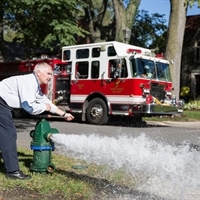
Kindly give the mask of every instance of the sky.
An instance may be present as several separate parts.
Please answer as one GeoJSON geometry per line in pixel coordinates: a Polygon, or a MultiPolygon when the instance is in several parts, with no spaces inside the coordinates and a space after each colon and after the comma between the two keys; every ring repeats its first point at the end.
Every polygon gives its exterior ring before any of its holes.
{"type": "MultiPolygon", "coordinates": [[[[141,0],[140,7],[139,5],[139,10],[145,10],[149,12],[149,14],[157,13],[161,14],[165,14],[165,18],[167,21],[167,25],[169,21],[170,5],[170,0],[141,0]]],[[[200,15],[200,7],[199,9],[196,3],[193,7],[188,10],[187,15],[200,15]]]]}

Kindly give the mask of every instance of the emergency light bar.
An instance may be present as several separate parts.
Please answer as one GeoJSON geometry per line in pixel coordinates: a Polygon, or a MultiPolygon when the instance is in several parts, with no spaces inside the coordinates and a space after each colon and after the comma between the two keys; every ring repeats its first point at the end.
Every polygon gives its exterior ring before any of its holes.
{"type": "Polygon", "coordinates": [[[164,55],[162,54],[156,54],[155,57],[158,58],[164,59],[164,55]]]}
{"type": "Polygon", "coordinates": [[[128,50],[125,52],[129,53],[133,53],[131,54],[136,53],[141,53],[143,52],[139,49],[127,49],[128,50]]]}

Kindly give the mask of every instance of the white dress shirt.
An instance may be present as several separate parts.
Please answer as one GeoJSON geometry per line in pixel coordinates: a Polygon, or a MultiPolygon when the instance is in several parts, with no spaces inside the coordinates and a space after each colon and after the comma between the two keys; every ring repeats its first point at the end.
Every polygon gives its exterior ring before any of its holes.
{"type": "Polygon", "coordinates": [[[30,114],[35,115],[40,114],[46,110],[46,106],[45,103],[46,103],[50,104],[51,108],[50,113],[55,113],[57,108],[42,92],[40,86],[36,77],[34,73],[29,74],[14,76],[5,79],[0,82],[0,96],[10,107],[15,108],[22,108],[30,114]]]}

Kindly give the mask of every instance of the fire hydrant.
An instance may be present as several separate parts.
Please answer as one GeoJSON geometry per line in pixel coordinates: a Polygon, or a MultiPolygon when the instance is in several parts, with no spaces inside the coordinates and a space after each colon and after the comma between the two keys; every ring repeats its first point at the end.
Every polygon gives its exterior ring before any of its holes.
{"type": "Polygon", "coordinates": [[[55,149],[54,144],[51,140],[50,138],[51,134],[55,134],[58,133],[58,130],[54,128],[51,128],[49,123],[44,119],[40,120],[42,121],[37,122],[35,129],[30,132],[30,136],[32,137],[32,141],[30,147],[33,151],[33,163],[31,163],[30,168],[31,171],[38,172],[47,172],[51,173],[55,171],[55,166],[51,161],[52,151],[56,150],[55,149]]]}

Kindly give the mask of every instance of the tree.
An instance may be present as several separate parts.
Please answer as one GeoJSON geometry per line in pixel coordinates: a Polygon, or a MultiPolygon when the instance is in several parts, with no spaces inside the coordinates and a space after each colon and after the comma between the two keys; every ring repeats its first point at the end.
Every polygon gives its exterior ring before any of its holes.
{"type": "Polygon", "coordinates": [[[90,42],[109,41],[114,40],[124,42],[124,39],[122,30],[126,28],[126,27],[131,28],[134,21],[134,18],[141,0],[128,0],[124,1],[120,0],[103,0],[99,1],[95,0],[88,0],[84,2],[86,2],[86,6],[82,7],[83,9],[83,14],[82,18],[85,20],[83,21],[88,23],[88,25],[87,29],[90,33],[90,42]]]}
{"type": "Polygon", "coordinates": [[[187,6],[188,6],[187,2],[184,1],[186,0],[170,0],[171,5],[170,18],[168,32],[167,46],[165,54],[166,58],[170,61],[172,61],[170,67],[172,78],[173,85],[174,89],[174,94],[177,100],[178,98],[179,100],[180,86],[180,79],[181,63],[181,59],[183,40],[185,27],[186,21],[187,6]]]}
{"type": "Polygon", "coordinates": [[[84,15],[84,24],[88,23],[87,29],[90,33],[91,42],[95,42],[104,40],[108,41],[111,40],[124,41],[122,30],[127,27],[131,28],[137,9],[141,0],[104,0],[100,1],[94,0],[86,0],[88,1],[78,0],[73,1],[67,0],[53,0],[49,1],[39,0],[34,1],[28,0],[20,0],[16,1],[10,0],[6,2],[2,1],[0,3],[4,6],[2,10],[4,11],[3,16],[4,16],[9,27],[11,27],[17,34],[16,41],[24,44],[26,51],[25,58],[29,58],[34,51],[40,47],[44,47],[53,50],[53,46],[71,45],[76,43],[76,39],[85,34],[86,32],[78,26],[83,18],[80,13],[81,10],[84,15]]]}
{"type": "Polygon", "coordinates": [[[194,2],[198,2],[200,6],[200,0],[170,0],[171,7],[170,12],[170,16],[168,32],[167,45],[165,55],[168,60],[172,61],[173,65],[171,64],[170,66],[172,78],[172,80],[174,88],[174,94],[177,99],[179,99],[180,93],[180,80],[181,62],[181,58],[183,41],[185,28],[186,21],[186,17],[188,5],[193,6],[194,2]]]}
{"type": "Polygon", "coordinates": [[[57,49],[64,45],[71,45],[76,43],[76,36],[83,36],[85,31],[79,27],[78,28],[78,23],[75,17],[75,13],[79,11],[77,7],[78,0],[73,1],[67,0],[53,0],[49,1],[39,0],[35,1],[29,0],[18,0],[17,2],[10,0],[4,5],[4,16],[9,26],[18,33],[16,41],[24,44],[26,51],[25,58],[29,58],[36,50],[42,47],[51,51],[53,50],[53,47],[57,47],[57,49]]]}
{"type": "Polygon", "coordinates": [[[135,45],[152,49],[157,49],[159,53],[163,53],[164,52],[166,48],[166,44],[165,39],[166,41],[167,26],[165,25],[166,21],[164,18],[164,15],[161,15],[157,13],[153,14],[149,16],[148,11],[142,10],[137,13],[134,24],[133,23],[131,38],[130,43],[135,45]]]}

